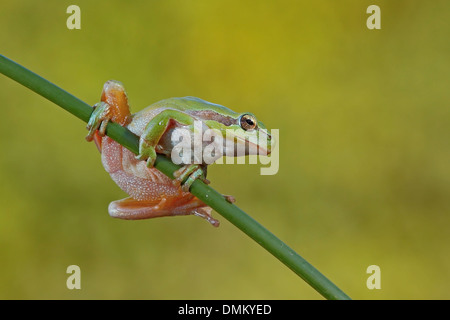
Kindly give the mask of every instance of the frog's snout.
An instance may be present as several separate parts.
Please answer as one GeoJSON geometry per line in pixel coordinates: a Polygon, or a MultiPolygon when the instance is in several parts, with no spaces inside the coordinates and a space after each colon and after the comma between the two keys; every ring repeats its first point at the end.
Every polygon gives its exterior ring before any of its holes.
{"type": "Polygon", "coordinates": [[[272,149],[274,145],[275,141],[272,137],[272,135],[266,130],[261,130],[259,134],[260,134],[258,147],[258,151],[260,155],[267,155],[271,154],[272,149]]]}

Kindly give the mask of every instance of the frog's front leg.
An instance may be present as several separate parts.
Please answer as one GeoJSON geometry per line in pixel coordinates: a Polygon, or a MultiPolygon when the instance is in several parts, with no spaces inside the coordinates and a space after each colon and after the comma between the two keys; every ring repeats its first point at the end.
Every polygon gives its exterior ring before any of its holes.
{"type": "Polygon", "coordinates": [[[153,167],[156,157],[156,147],[163,135],[175,121],[182,125],[190,126],[194,123],[194,119],[190,116],[180,111],[169,109],[165,109],[148,122],[143,133],[140,137],[139,146],[139,154],[136,158],[140,160],[146,160],[149,168],[153,167]]]}
{"type": "MultiPolygon", "coordinates": [[[[146,126],[143,133],[140,138],[139,149],[139,154],[136,158],[140,160],[147,160],[147,167],[152,167],[156,159],[156,147],[164,134],[174,122],[187,126],[192,126],[195,120],[189,115],[179,111],[178,110],[166,109],[154,117],[146,126]]],[[[206,171],[204,166],[196,164],[187,164],[174,173],[175,179],[173,184],[178,185],[186,179],[182,186],[182,190],[187,192],[194,181],[199,178],[206,182],[206,171]]]]}

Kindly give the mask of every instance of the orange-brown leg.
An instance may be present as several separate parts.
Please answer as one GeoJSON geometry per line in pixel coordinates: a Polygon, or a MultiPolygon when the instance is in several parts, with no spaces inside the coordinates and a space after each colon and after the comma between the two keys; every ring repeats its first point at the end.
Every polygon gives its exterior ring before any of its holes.
{"type": "Polygon", "coordinates": [[[132,119],[128,103],[127,95],[124,86],[119,81],[109,80],[104,85],[101,97],[101,102],[94,105],[94,109],[87,126],[89,132],[86,138],[89,142],[95,138],[97,146],[99,145],[97,135],[101,136],[105,135],[106,126],[110,120],[124,126],[126,126],[132,119]]]}
{"type": "Polygon", "coordinates": [[[114,80],[109,80],[104,84],[102,93],[101,97],[101,101],[107,104],[111,107],[111,121],[115,122],[125,127],[131,120],[131,115],[126,92],[124,87],[122,83],[118,81],[114,80]]]}
{"type": "Polygon", "coordinates": [[[164,198],[158,201],[139,201],[130,197],[124,199],[111,202],[108,208],[108,212],[112,217],[129,220],[149,219],[158,217],[184,215],[195,215],[203,218],[209,222],[215,227],[219,226],[219,221],[215,219],[211,216],[211,208],[207,206],[197,198],[194,197],[187,201],[178,199],[164,198]]]}

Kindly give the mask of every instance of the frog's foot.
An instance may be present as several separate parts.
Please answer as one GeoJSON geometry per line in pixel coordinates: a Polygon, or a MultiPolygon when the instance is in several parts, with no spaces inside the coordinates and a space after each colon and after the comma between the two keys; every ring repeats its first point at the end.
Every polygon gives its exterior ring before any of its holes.
{"type": "Polygon", "coordinates": [[[212,209],[209,207],[204,207],[196,209],[193,210],[193,214],[202,218],[206,220],[212,225],[217,228],[220,224],[220,222],[216,219],[213,218],[211,214],[212,209]]]}
{"type": "Polygon", "coordinates": [[[174,185],[181,185],[181,187],[184,192],[188,192],[193,182],[197,179],[201,180],[205,183],[209,185],[210,181],[206,179],[204,170],[201,165],[197,164],[193,164],[189,165],[186,165],[174,172],[175,179],[173,181],[174,185]],[[183,183],[184,179],[186,181],[183,183]]]}
{"type": "Polygon", "coordinates": [[[182,199],[174,198],[163,198],[159,200],[136,200],[130,197],[124,199],[111,202],[108,208],[108,211],[111,217],[129,220],[137,220],[168,216],[189,215],[196,215],[208,221],[212,225],[216,227],[220,224],[218,220],[214,219],[211,215],[212,209],[204,204],[202,201],[195,197],[190,197],[182,199]]]}
{"type": "Polygon", "coordinates": [[[152,146],[149,142],[145,140],[141,137],[139,145],[139,155],[136,156],[136,159],[141,160],[143,160],[147,162],[147,167],[151,168],[153,167],[156,160],[157,154],[155,148],[155,146],[152,146]]]}
{"type": "Polygon", "coordinates": [[[94,109],[92,113],[86,128],[90,131],[86,137],[86,141],[92,141],[94,137],[95,131],[96,133],[97,129],[100,136],[105,136],[106,127],[108,123],[112,117],[112,114],[110,105],[104,102],[98,102],[93,107],[94,109]]]}

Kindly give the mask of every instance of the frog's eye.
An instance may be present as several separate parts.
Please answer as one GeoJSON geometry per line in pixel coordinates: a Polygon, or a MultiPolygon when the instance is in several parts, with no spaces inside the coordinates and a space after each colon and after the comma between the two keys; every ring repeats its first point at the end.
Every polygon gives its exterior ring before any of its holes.
{"type": "Polygon", "coordinates": [[[239,121],[241,128],[245,130],[246,131],[255,129],[257,127],[257,123],[256,119],[253,115],[247,114],[245,114],[241,116],[239,121]]]}

